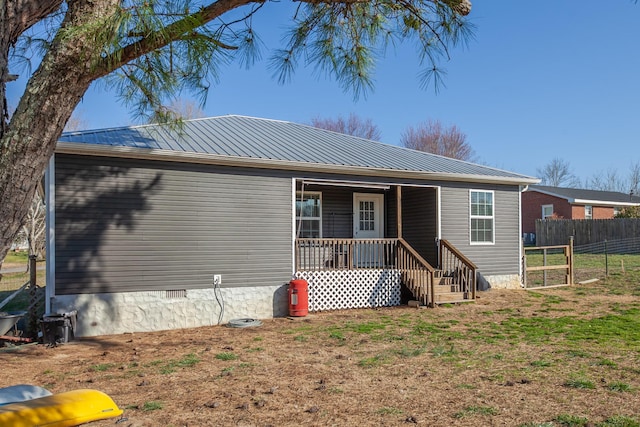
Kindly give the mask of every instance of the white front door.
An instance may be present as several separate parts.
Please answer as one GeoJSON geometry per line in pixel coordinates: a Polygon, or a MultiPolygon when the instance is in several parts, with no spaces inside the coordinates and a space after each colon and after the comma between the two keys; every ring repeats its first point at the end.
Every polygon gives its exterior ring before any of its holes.
{"type": "MultiPolygon", "coordinates": [[[[354,239],[376,239],[384,237],[383,205],[384,201],[384,195],[378,194],[354,193],[354,239]]],[[[362,268],[380,268],[384,261],[379,258],[384,252],[380,247],[379,243],[360,241],[353,244],[353,262],[355,266],[362,268]]]]}
{"type": "Polygon", "coordinates": [[[354,201],[353,205],[354,209],[354,231],[353,235],[355,239],[380,238],[384,237],[383,205],[384,201],[384,194],[354,193],[354,201]]]}

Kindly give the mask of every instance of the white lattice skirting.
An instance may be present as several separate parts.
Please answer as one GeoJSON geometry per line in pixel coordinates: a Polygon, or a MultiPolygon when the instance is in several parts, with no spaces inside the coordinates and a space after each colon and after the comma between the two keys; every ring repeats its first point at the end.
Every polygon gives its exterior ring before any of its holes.
{"type": "Polygon", "coordinates": [[[394,270],[370,269],[372,270],[344,270],[322,271],[302,271],[296,272],[296,277],[307,281],[309,285],[309,311],[316,311],[340,309],[392,306],[400,305],[400,271],[394,270]]]}

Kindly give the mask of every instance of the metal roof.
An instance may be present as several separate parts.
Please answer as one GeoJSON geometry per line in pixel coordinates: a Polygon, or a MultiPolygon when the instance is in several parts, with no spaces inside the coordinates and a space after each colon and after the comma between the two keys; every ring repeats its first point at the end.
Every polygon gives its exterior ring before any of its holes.
{"type": "Polygon", "coordinates": [[[208,163],[215,163],[286,169],[301,169],[330,171],[363,175],[405,176],[417,174],[422,178],[531,184],[540,181],[535,178],[481,165],[338,133],[292,122],[233,115],[183,121],[182,126],[147,125],[63,133],[56,151],[63,153],[106,155],[122,157],[153,158],[208,163]]]}
{"type": "Polygon", "coordinates": [[[570,203],[602,205],[602,204],[613,205],[640,205],[640,197],[634,196],[627,193],[570,188],[536,185],[532,185],[525,191],[536,191],[545,194],[565,199],[570,203]]]}

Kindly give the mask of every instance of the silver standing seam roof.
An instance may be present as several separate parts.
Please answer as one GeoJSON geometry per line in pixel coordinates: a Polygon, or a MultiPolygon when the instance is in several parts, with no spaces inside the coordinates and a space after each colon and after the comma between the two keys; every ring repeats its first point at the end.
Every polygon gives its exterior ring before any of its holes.
{"type": "Polygon", "coordinates": [[[498,169],[321,129],[306,125],[283,121],[234,115],[188,120],[178,127],[157,124],[63,133],[55,152],[130,158],[138,158],[291,170],[305,170],[360,175],[479,182],[496,182],[508,184],[535,184],[539,179],[498,169]]]}

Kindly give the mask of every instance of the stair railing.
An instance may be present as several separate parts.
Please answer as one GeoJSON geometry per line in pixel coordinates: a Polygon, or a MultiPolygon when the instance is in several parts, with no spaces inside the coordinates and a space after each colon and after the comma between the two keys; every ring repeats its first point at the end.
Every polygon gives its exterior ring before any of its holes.
{"type": "Polygon", "coordinates": [[[439,241],[440,258],[440,268],[442,271],[443,283],[447,278],[451,279],[446,281],[446,285],[451,285],[451,291],[454,292],[464,293],[467,297],[465,299],[475,300],[476,296],[476,276],[477,266],[448,241],[443,239],[439,241]]]}
{"type": "Polygon", "coordinates": [[[401,273],[403,282],[407,287],[422,304],[434,307],[435,277],[436,270],[403,239],[399,237],[398,241],[397,252],[396,267],[401,273]]]}

